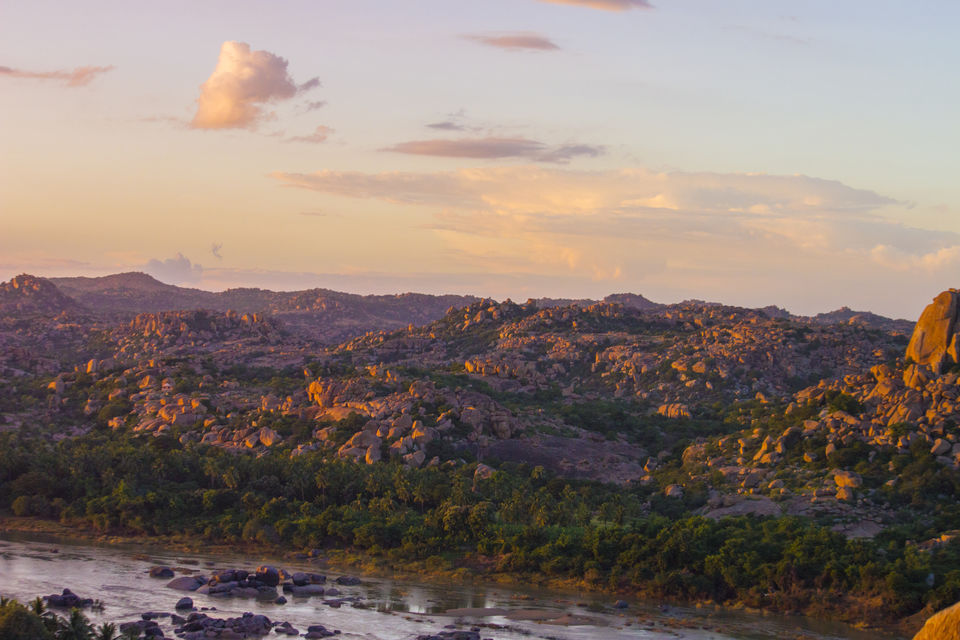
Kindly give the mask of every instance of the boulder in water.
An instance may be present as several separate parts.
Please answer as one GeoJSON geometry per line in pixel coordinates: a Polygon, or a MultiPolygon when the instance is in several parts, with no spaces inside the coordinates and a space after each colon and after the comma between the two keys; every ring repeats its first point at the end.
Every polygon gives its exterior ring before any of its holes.
{"type": "Polygon", "coordinates": [[[166,587],[177,590],[184,591],[195,591],[206,583],[196,576],[184,576],[182,577],[176,578],[167,583],[166,587]]]}
{"type": "Polygon", "coordinates": [[[280,573],[275,567],[263,565],[257,568],[256,573],[256,578],[262,583],[269,586],[277,586],[280,582],[280,573]]]}

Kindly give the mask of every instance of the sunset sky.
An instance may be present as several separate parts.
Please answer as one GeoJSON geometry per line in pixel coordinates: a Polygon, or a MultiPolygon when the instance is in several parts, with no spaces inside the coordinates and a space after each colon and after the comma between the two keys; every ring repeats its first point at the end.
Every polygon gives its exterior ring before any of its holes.
{"type": "Polygon", "coordinates": [[[797,313],[817,313],[844,305],[912,319],[937,292],[960,283],[960,80],[960,2],[929,0],[911,3],[870,0],[496,0],[185,2],[4,0],[0,16],[0,281],[22,272],[48,276],[147,271],[165,282],[215,290],[244,285],[287,290],[319,286],[361,293],[415,291],[509,297],[597,297],[630,290],[663,303],[695,298],[752,306],[779,305],[797,313]]]}

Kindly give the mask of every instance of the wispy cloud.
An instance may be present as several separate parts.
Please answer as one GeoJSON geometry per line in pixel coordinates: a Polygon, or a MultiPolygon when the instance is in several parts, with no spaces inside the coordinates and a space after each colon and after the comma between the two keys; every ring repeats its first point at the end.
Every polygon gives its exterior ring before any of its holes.
{"type": "Polygon", "coordinates": [[[450,131],[463,131],[467,130],[467,126],[451,121],[443,121],[425,124],[425,126],[432,129],[450,131]]]}
{"type": "Polygon", "coordinates": [[[342,217],[341,214],[331,212],[321,211],[303,211],[298,214],[306,217],[342,217]]]}
{"type": "Polygon", "coordinates": [[[561,4],[579,6],[594,9],[610,11],[624,11],[634,9],[650,9],[654,7],[646,0],[540,0],[538,1],[556,4],[561,4]]]}
{"type": "Polygon", "coordinates": [[[486,138],[434,139],[402,142],[380,150],[406,154],[458,158],[485,159],[520,158],[541,162],[564,163],[577,156],[596,157],[604,152],[603,147],[591,145],[573,144],[552,147],[542,142],[524,138],[484,137],[486,138]]]}
{"type": "Polygon", "coordinates": [[[81,87],[89,84],[100,75],[113,70],[115,66],[88,66],[78,67],[70,71],[63,70],[49,71],[29,71],[0,65],[0,77],[53,81],[62,83],[69,87],[81,87]]]}
{"type": "Polygon", "coordinates": [[[441,139],[423,140],[402,142],[380,150],[385,151],[416,155],[484,159],[489,159],[515,157],[529,157],[542,152],[545,146],[541,143],[533,140],[519,138],[508,138],[488,137],[477,139],[441,139]]]}
{"type": "Polygon", "coordinates": [[[462,36],[466,39],[488,46],[515,51],[552,51],[557,50],[561,48],[548,38],[539,34],[528,32],[515,32],[513,33],[487,34],[470,34],[462,36]]]}
{"type": "Polygon", "coordinates": [[[324,170],[309,174],[276,172],[271,176],[285,184],[322,192],[361,198],[376,198],[413,204],[428,204],[465,210],[481,209],[527,214],[591,214],[603,211],[616,212],[655,210],[741,217],[748,220],[830,212],[847,215],[865,214],[885,206],[896,205],[896,201],[871,191],[852,188],[839,182],[800,175],[786,176],[744,173],[655,172],[641,167],[597,172],[517,166],[512,167],[476,168],[427,173],[403,172],[367,173],[324,170]]]}
{"type": "Polygon", "coordinates": [[[266,116],[265,105],[289,99],[302,92],[319,86],[319,79],[313,78],[298,87],[288,73],[288,60],[266,51],[252,51],[249,45],[241,42],[227,41],[222,44],[216,69],[202,86],[197,111],[192,122],[193,128],[206,129],[255,128],[266,116]]]}
{"type": "Polygon", "coordinates": [[[215,242],[211,244],[211,254],[218,260],[222,260],[221,250],[224,244],[215,242]]]}
{"type": "Polygon", "coordinates": [[[303,83],[298,86],[297,89],[298,92],[303,93],[322,86],[322,84],[319,77],[314,77],[303,83]]]}
{"type": "Polygon", "coordinates": [[[773,32],[751,26],[743,25],[729,25],[727,29],[750,35],[755,37],[794,45],[803,46],[809,45],[813,42],[812,38],[795,36],[790,34],[773,32]]]}
{"type": "Polygon", "coordinates": [[[152,116],[145,116],[133,119],[138,122],[153,124],[160,124],[169,125],[176,128],[189,128],[189,121],[181,117],[169,115],[156,115],[152,116]]]}
{"type": "Polygon", "coordinates": [[[947,269],[955,273],[957,267],[960,263],[960,244],[943,247],[920,253],[912,253],[890,245],[878,244],[870,250],[870,258],[878,264],[893,270],[903,272],[914,272],[918,271],[928,273],[940,271],[947,269]]]}
{"type": "Polygon", "coordinates": [[[287,138],[283,141],[288,142],[296,142],[318,144],[326,142],[331,134],[334,132],[334,129],[323,125],[319,125],[312,134],[301,136],[295,136],[287,138]]]}
{"type": "Polygon", "coordinates": [[[912,274],[933,272],[944,281],[960,259],[960,235],[922,230],[892,223],[880,213],[883,208],[905,206],[889,197],[834,181],[799,175],[735,174],[651,171],[643,168],[597,171],[516,166],[462,169],[457,171],[372,173],[325,171],[307,174],[276,173],[272,176],[282,184],[331,195],[378,200],[421,208],[430,217],[420,226],[438,234],[444,247],[456,252],[463,269],[495,268],[514,272],[550,274],[565,273],[588,279],[659,282],[662,292],[686,291],[687,297],[709,295],[731,301],[744,300],[743,286],[767,293],[756,301],[778,301],[784,278],[796,284],[796,273],[804,273],[814,299],[824,299],[813,282],[850,286],[871,265],[899,278],[912,274]]]}
{"type": "Polygon", "coordinates": [[[535,159],[545,162],[551,162],[564,164],[573,158],[578,156],[589,157],[596,157],[605,154],[604,147],[595,145],[575,144],[570,144],[559,146],[548,150],[535,159]]]}
{"type": "Polygon", "coordinates": [[[302,113],[308,113],[322,108],[327,105],[327,101],[323,100],[316,101],[310,101],[304,104],[302,108],[302,113]]]}

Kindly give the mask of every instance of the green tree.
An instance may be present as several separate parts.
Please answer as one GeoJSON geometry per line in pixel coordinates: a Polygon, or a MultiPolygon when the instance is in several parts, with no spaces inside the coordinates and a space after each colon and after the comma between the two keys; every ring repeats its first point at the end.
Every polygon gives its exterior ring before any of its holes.
{"type": "Polygon", "coordinates": [[[61,622],[55,636],[56,640],[93,640],[93,629],[89,621],[79,609],[71,609],[69,618],[61,622]]]}
{"type": "Polygon", "coordinates": [[[104,623],[99,627],[97,628],[92,640],[118,640],[119,636],[117,634],[117,627],[111,623],[104,623]]]}
{"type": "Polygon", "coordinates": [[[36,614],[16,601],[11,600],[1,603],[0,608],[0,640],[52,640],[53,637],[47,629],[42,619],[36,614]]]}

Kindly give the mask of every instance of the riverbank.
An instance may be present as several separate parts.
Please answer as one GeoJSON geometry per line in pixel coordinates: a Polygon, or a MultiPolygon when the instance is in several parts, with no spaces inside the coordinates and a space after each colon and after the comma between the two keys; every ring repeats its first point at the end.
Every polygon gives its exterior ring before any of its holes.
{"type": "MultiPolygon", "coordinates": [[[[824,620],[850,626],[851,631],[871,631],[876,637],[897,638],[910,637],[923,624],[926,613],[892,623],[877,616],[878,603],[857,600],[841,594],[831,594],[801,610],[785,610],[774,607],[759,607],[740,602],[685,601],[677,599],[648,598],[642,592],[617,590],[586,580],[564,580],[541,575],[513,574],[495,571],[496,558],[470,557],[448,557],[399,562],[394,558],[375,556],[347,549],[322,549],[320,553],[294,552],[279,545],[240,542],[218,543],[186,536],[153,536],[105,534],[83,523],[66,523],[36,518],[0,516],[0,532],[39,541],[73,541],[89,545],[121,548],[144,555],[160,552],[196,553],[210,556],[235,557],[240,555],[252,562],[281,562],[305,564],[327,571],[342,572],[359,572],[372,577],[401,580],[421,580],[438,585],[449,584],[495,585],[512,589],[533,589],[554,591],[589,611],[609,610],[616,599],[635,600],[651,610],[664,606],[685,608],[698,613],[699,620],[690,622],[681,617],[670,622],[678,628],[684,628],[689,624],[702,629],[703,620],[713,615],[742,614],[753,616],[786,616],[797,621],[797,627],[824,620]]],[[[711,630],[724,633],[724,625],[720,624],[711,630]]],[[[796,638],[812,637],[799,632],[796,638]]]]}

